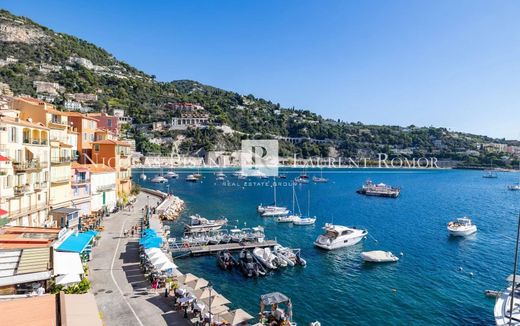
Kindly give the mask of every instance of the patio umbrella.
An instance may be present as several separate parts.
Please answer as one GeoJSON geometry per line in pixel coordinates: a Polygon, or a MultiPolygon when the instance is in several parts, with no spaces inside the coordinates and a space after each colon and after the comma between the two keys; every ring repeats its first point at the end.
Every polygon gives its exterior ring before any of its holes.
{"type": "Polygon", "coordinates": [[[213,315],[220,314],[224,313],[225,312],[229,311],[229,307],[225,305],[221,305],[214,308],[212,308],[211,312],[213,315]]]}
{"type": "Polygon", "coordinates": [[[145,254],[150,257],[151,256],[155,255],[155,254],[163,252],[160,250],[162,249],[156,248],[148,248],[150,249],[145,249],[145,254]]]}
{"type": "Polygon", "coordinates": [[[170,269],[172,270],[178,267],[173,263],[169,261],[159,266],[157,266],[158,269],[162,271],[170,270],[170,269]]]}
{"type": "Polygon", "coordinates": [[[176,278],[179,283],[183,283],[185,284],[193,281],[198,279],[198,277],[190,273],[189,273],[182,275],[176,278]]]}
{"type": "Polygon", "coordinates": [[[81,282],[81,278],[79,274],[63,274],[65,275],[60,275],[56,277],[56,284],[60,285],[64,285],[81,282]]]}
{"type": "Polygon", "coordinates": [[[237,310],[223,314],[220,319],[220,320],[224,320],[228,322],[232,325],[238,325],[254,318],[254,317],[248,314],[248,313],[241,309],[237,309],[237,310]]]}
{"type": "Polygon", "coordinates": [[[207,288],[203,288],[205,289],[200,289],[194,290],[194,293],[193,293],[197,299],[205,299],[210,297],[210,292],[212,297],[219,295],[218,292],[213,290],[211,291],[207,288]]]}
{"type": "Polygon", "coordinates": [[[210,305],[210,299],[211,299],[211,309],[216,308],[216,307],[231,303],[230,301],[221,295],[216,296],[211,298],[208,298],[202,300],[204,303],[208,305],[208,308],[210,305]]]}
{"type": "Polygon", "coordinates": [[[206,280],[201,278],[198,279],[191,282],[185,283],[188,286],[194,289],[195,290],[200,289],[208,285],[210,283],[206,280]]]}

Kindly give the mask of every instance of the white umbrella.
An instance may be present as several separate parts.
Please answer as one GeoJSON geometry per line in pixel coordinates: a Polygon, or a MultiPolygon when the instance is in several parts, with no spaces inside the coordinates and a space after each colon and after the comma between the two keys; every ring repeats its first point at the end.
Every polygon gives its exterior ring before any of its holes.
{"type": "Polygon", "coordinates": [[[230,301],[221,295],[217,295],[217,296],[209,298],[208,298],[201,300],[209,306],[210,304],[210,298],[211,300],[211,307],[212,309],[217,307],[223,305],[231,303],[230,301]]]}
{"type": "Polygon", "coordinates": [[[187,273],[187,274],[179,276],[177,279],[177,280],[179,283],[183,283],[185,284],[193,281],[198,279],[198,277],[190,273],[187,273]]]}
{"type": "Polygon", "coordinates": [[[214,314],[212,315],[219,314],[229,311],[229,307],[228,307],[225,305],[221,305],[211,309],[211,313],[214,314]]]}
{"type": "Polygon", "coordinates": [[[200,289],[194,290],[193,294],[194,294],[197,299],[202,299],[209,298],[211,294],[212,298],[213,297],[218,295],[218,292],[213,290],[211,291],[207,288],[203,288],[205,289],[200,289]]]}
{"type": "Polygon", "coordinates": [[[191,282],[185,283],[188,286],[195,290],[200,289],[208,285],[210,283],[206,280],[201,278],[196,280],[195,280],[191,282]]]}
{"type": "Polygon", "coordinates": [[[169,261],[168,261],[163,264],[156,267],[161,271],[165,271],[170,269],[174,269],[178,267],[173,263],[169,261]]]}
{"type": "Polygon", "coordinates": [[[248,313],[241,309],[237,309],[237,310],[230,312],[226,313],[219,318],[228,322],[232,325],[238,325],[254,318],[254,317],[248,314],[248,313]]]}

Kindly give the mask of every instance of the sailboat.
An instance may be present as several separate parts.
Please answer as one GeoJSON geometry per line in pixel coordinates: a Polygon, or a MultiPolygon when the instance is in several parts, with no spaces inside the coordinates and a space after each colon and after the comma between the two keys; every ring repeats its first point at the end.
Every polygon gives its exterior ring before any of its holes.
{"type": "Polygon", "coordinates": [[[485,175],[484,173],[483,178],[498,178],[498,176],[496,172],[493,168],[493,164],[491,160],[490,168],[486,170],[485,171],[485,175]]]}
{"type": "Polygon", "coordinates": [[[328,181],[328,179],[323,177],[323,171],[321,168],[321,172],[320,176],[321,177],[313,176],[312,180],[314,181],[312,182],[319,183],[327,183],[328,181]]]}
{"type": "Polygon", "coordinates": [[[166,177],[167,178],[174,179],[178,178],[178,174],[177,173],[173,171],[173,167],[172,169],[169,169],[171,170],[167,172],[166,177]]]}
{"type": "Polygon", "coordinates": [[[201,179],[202,178],[202,174],[200,172],[200,167],[198,167],[197,170],[197,172],[192,174],[192,176],[198,179],[201,179]]]}
{"type": "Polygon", "coordinates": [[[294,219],[293,222],[294,225],[313,225],[316,221],[316,217],[310,217],[310,191],[308,191],[308,206],[307,217],[304,218],[300,217],[294,219]]]}
{"type": "Polygon", "coordinates": [[[226,177],[224,173],[223,174],[223,170],[221,170],[215,174],[217,182],[218,181],[224,181],[226,177]]]}
{"type": "Polygon", "coordinates": [[[140,179],[144,181],[148,178],[147,177],[145,173],[144,174],[144,169],[143,167],[142,172],[140,175],[140,179]]]}
{"type": "Polygon", "coordinates": [[[304,184],[308,184],[309,182],[309,178],[306,172],[306,171],[305,167],[304,167],[301,174],[297,177],[294,180],[295,183],[304,184]]]}
{"type": "Polygon", "coordinates": [[[260,213],[262,217],[267,217],[282,216],[286,215],[290,212],[289,211],[286,207],[278,206],[277,207],[276,194],[276,182],[273,183],[273,188],[274,204],[272,205],[265,206],[261,204],[257,206],[257,210],[259,214],[260,213]]]}
{"type": "MultiPolygon", "coordinates": [[[[508,189],[512,191],[520,191],[520,178],[519,176],[519,180],[516,184],[510,185],[509,184],[508,189]]],[[[520,172],[520,160],[519,162],[519,174],[520,172]]]]}
{"type": "Polygon", "coordinates": [[[297,198],[296,198],[294,185],[293,183],[292,192],[292,214],[288,216],[281,216],[277,218],[277,222],[280,223],[291,223],[295,220],[301,218],[301,213],[299,205],[297,202],[297,198]],[[298,208],[299,214],[296,214],[295,207],[295,203],[297,204],[298,208]]]}
{"type": "Polygon", "coordinates": [[[167,181],[167,179],[163,177],[163,172],[161,167],[161,171],[160,174],[159,174],[152,179],[151,182],[156,183],[166,183],[167,181]]]}

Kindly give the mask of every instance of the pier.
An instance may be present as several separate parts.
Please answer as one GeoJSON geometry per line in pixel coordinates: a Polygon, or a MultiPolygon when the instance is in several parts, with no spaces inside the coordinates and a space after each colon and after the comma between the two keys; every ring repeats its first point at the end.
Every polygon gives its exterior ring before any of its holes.
{"type": "Polygon", "coordinates": [[[195,256],[209,255],[214,254],[222,250],[236,251],[244,249],[253,249],[258,247],[262,248],[269,247],[273,247],[278,244],[276,240],[268,240],[261,242],[232,243],[212,245],[195,246],[189,247],[184,247],[177,245],[171,245],[171,252],[174,254],[179,254],[177,258],[190,255],[195,256]]]}

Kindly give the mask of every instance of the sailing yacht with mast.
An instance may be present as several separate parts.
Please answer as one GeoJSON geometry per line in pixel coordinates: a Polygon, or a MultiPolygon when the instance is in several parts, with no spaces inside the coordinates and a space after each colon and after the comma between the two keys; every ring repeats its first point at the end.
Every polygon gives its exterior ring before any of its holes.
{"type": "Polygon", "coordinates": [[[312,225],[315,223],[316,219],[316,217],[311,217],[310,214],[310,191],[308,191],[308,204],[307,217],[303,218],[302,217],[298,217],[293,220],[293,224],[296,225],[312,225]]]}
{"type": "Polygon", "coordinates": [[[257,212],[261,214],[262,217],[269,217],[284,216],[288,214],[289,214],[289,210],[285,207],[281,206],[277,206],[276,187],[276,182],[273,182],[273,188],[274,204],[272,205],[265,206],[261,204],[257,207],[257,212]]]}
{"type": "Polygon", "coordinates": [[[295,189],[294,184],[293,182],[292,189],[292,214],[288,216],[281,216],[277,218],[277,222],[280,223],[291,223],[295,220],[301,218],[301,213],[299,205],[295,193],[295,189]],[[296,214],[295,206],[295,202],[297,205],[299,214],[296,214]]]}
{"type": "Polygon", "coordinates": [[[485,170],[485,175],[484,173],[483,178],[498,178],[498,176],[496,172],[493,167],[493,161],[491,161],[490,168],[485,170]]]}
{"type": "Polygon", "coordinates": [[[327,183],[328,181],[328,179],[323,177],[323,169],[321,169],[320,177],[315,176],[314,175],[312,179],[314,183],[327,183]]]}
{"type": "Polygon", "coordinates": [[[144,168],[143,168],[141,173],[140,175],[140,179],[144,181],[148,178],[147,177],[145,173],[144,172],[144,168]]]}

